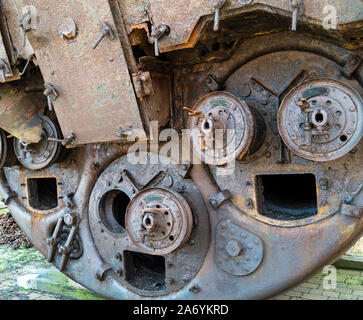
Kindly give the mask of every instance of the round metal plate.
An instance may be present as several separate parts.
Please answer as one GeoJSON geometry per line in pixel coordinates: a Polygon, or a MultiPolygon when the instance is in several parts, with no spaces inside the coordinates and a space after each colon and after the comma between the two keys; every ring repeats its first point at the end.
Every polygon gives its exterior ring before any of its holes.
{"type": "Polygon", "coordinates": [[[297,87],[290,92],[282,102],[278,116],[278,123],[279,131],[283,140],[290,150],[300,157],[314,161],[329,161],[337,159],[344,156],[358,144],[363,134],[363,102],[361,97],[354,89],[339,81],[330,79],[317,79],[303,84],[297,87]],[[301,109],[298,104],[302,101],[306,101],[306,112],[301,109]]]}
{"type": "Polygon", "coordinates": [[[149,254],[158,255],[162,255],[170,253],[174,251],[185,243],[189,237],[193,226],[193,219],[191,210],[185,199],[175,191],[162,188],[149,188],[138,193],[131,201],[128,206],[126,214],[126,229],[132,242],[142,251],[149,254]]]}
{"type": "MultiPolygon", "coordinates": [[[[133,164],[128,161],[128,156],[124,156],[110,164],[100,176],[94,186],[89,203],[89,221],[93,239],[100,255],[105,262],[110,265],[115,271],[120,269],[124,271],[117,279],[124,288],[143,296],[163,296],[180,290],[193,280],[203,265],[210,243],[209,217],[201,195],[196,186],[188,179],[184,179],[180,174],[180,167],[175,165],[151,164],[151,154],[147,154],[147,160],[145,164],[133,164]],[[113,225],[105,224],[102,218],[104,213],[102,203],[105,195],[118,192],[125,195],[131,200],[138,197],[138,191],[137,187],[145,191],[149,188],[163,189],[181,196],[188,204],[193,214],[193,227],[188,240],[176,250],[164,255],[154,255],[146,254],[148,256],[165,259],[165,282],[158,286],[153,286],[140,279],[132,280],[132,276],[128,275],[127,267],[132,261],[129,256],[145,254],[144,250],[136,246],[126,230],[127,221],[125,216],[125,225],[113,225]],[[116,258],[122,256],[122,261],[116,258]]],[[[122,214],[120,206],[114,206],[116,215],[122,214]]],[[[141,151],[139,157],[144,158],[141,151]]],[[[164,158],[160,161],[166,163],[164,158]]],[[[137,266],[131,270],[136,270],[137,266]]]]}
{"type": "Polygon", "coordinates": [[[42,122],[42,138],[40,142],[36,144],[29,144],[27,145],[18,139],[14,139],[14,148],[15,154],[20,163],[27,168],[33,170],[38,170],[43,169],[49,166],[55,162],[59,156],[61,151],[61,147],[60,143],[53,141],[48,141],[48,138],[54,138],[59,139],[60,135],[58,130],[54,123],[46,116],[42,115],[40,118],[42,122]]]}
{"type": "MultiPolygon", "coordinates": [[[[191,116],[187,127],[191,130],[198,129],[203,136],[207,128],[212,128],[213,122],[223,122],[226,133],[223,142],[220,146],[215,142],[214,146],[214,150],[210,150],[207,145],[203,141],[199,135],[192,131],[192,139],[194,147],[198,152],[204,162],[214,165],[223,165],[237,158],[241,159],[247,152],[253,140],[255,124],[254,117],[247,104],[230,93],[224,92],[213,92],[201,98],[196,104],[193,109],[197,116],[191,116]]],[[[219,139],[215,138],[216,142],[219,139]]]]}

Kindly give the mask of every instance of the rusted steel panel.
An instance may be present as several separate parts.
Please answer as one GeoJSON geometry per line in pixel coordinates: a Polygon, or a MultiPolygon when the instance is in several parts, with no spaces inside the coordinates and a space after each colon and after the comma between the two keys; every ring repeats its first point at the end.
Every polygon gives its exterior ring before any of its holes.
{"type": "Polygon", "coordinates": [[[64,136],[68,136],[71,131],[76,135],[72,145],[106,142],[111,142],[120,139],[114,134],[118,129],[127,127],[142,128],[138,107],[120,41],[117,37],[116,30],[108,1],[42,1],[38,0],[26,1],[15,1],[20,16],[25,5],[34,5],[37,15],[35,28],[27,32],[27,36],[34,49],[44,80],[54,86],[59,96],[53,103],[64,136]],[[107,23],[114,32],[115,38],[112,42],[106,35],[95,49],[91,48],[100,36],[103,22],[107,23]],[[64,35],[60,35],[61,30],[64,35]]]}
{"type": "Polygon", "coordinates": [[[27,59],[33,54],[33,50],[28,41],[25,46],[22,46],[21,35],[21,28],[19,28],[19,18],[22,14],[21,13],[17,14],[17,9],[13,0],[2,0],[1,3],[2,23],[1,27],[3,32],[7,31],[7,37],[5,38],[5,34],[3,34],[4,40],[6,40],[5,45],[11,54],[11,59],[13,63],[20,57],[27,59]]]}
{"type": "Polygon", "coordinates": [[[17,88],[6,85],[2,85],[0,88],[1,103],[0,104],[0,127],[12,135],[25,142],[30,143],[36,143],[40,141],[42,132],[42,128],[41,123],[38,118],[38,114],[43,111],[45,103],[43,95],[36,93],[25,93],[17,89],[17,88]]]}
{"type": "MultiPolygon", "coordinates": [[[[163,22],[171,28],[170,34],[159,41],[159,46],[160,52],[164,52],[180,48],[193,47],[198,40],[201,30],[207,21],[213,21],[214,15],[212,1],[185,0],[175,1],[170,6],[170,1],[166,0],[149,0],[149,9],[155,26],[163,22]]],[[[303,19],[315,24],[320,25],[328,13],[324,12],[324,6],[334,6],[337,10],[339,29],[343,29],[345,25],[352,22],[356,22],[363,19],[363,5],[361,0],[348,0],[344,1],[338,0],[323,1],[317,0],[304,0],[305,12],[303,19]]],[[[255,10],[264,10],[274,13],[281,13],[285,15],[292,15],[291,0],[254,0],[250,1],[230,0],[222,8],[220,14],[221,19],[239,12],[255,10]],[[242,3],[247,3],[247,5],[241,4],[242,3]]],[[[127,20],[130,25],[143,22],[147,20],[147,16],[145,13],[145,4],[135,3],[135,1],[121,1],[125,9],[129,16],[127,20]]]]}

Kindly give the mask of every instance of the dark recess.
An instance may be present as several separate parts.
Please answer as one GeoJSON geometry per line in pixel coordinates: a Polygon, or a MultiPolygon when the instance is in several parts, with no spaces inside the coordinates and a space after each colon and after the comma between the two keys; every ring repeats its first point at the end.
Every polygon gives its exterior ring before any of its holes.
{"type": "Polygon", "coordinates": [[[126,276],[126,281],[136,288],[147,291],[159,291],[165,289],[165,258],[161,256],[151,255],[129,251],[124,251],[125,264],[126,276]]]}
{"type": "Polygon", "coordinates": [[[42,210],[44,211],[53,209],[57,207],[58,205],[57,182],[56,178],[32,178],[27,180],[28,189],[29,205],[33,208],[38,210],[42,210]]]}
{"type": "Polygon", "coordinates": [[[103,196],[100,202],[99,209],[99,215],[101,220],[106,227],[112,232],[118,233],[125,231],[125,215],[127,207],[130,201],[129,195],[120,190],[110,190],[103,196]]]}
{"type": "Polygon", "coordinates": [[[257,176],[257,192],[259,213],[267,217],[279,220],[295,220],[304,219],[316,215],[318,210],[317,205],[317,196],[315,175],[311,174],[295,174],[293,175],[285,174],[283,175],[265,175],[257,176]]]}

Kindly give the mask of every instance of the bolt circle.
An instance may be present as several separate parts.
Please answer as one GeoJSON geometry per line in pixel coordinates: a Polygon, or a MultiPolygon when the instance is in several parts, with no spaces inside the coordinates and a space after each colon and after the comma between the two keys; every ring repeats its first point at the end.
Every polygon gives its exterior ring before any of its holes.
{"type": "Polygon", "coordinates": [[[180,194],[173,190],[164,188],[148,188],[138,193],[130,202],[125,215],[125,226],[130,239],[137,248],[146,253],[153,255],[162,255],[170,253],[182,246],[188,239],[192,230],[193,222],[192,212],[187,202],[180,194]]]}

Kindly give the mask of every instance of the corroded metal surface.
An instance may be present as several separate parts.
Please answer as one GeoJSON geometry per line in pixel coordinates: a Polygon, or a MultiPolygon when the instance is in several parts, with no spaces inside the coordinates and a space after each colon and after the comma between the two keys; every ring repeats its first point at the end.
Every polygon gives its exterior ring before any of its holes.
{"type": "Polygon", "coordinates": [[[116,30],[108,1],[64,1],[60,2],[28,1],[16,1],[19,12],[25,4],[32,5],[36,8],[39,19],[36,29],[27,32],[27,36],[34,49],[44,80],[52,84],[60,95],[53,103],[64,137],[71,132],[75,133],[74,145],[96,142],[107,142],[119,140],[115,133],[121,127],[143,128],[139,114],[137,103],[119,39],[112,41],[105,38],[93,51],[92,46],[99,36],[103,22],[107,22],[116,33],[116,30]],[[66,22],[70,15],[78,27],[77,35],[71,40],[59,35],[59,26],[66,22]]]}
{"type": "Polygon", "coordinates": [[[43,95],[36,93],[28,93],[24,92],[23,88],[19,88],[10,86],[2,86],[0,89],[1,100],[0,111],[0,125],[2,129],[22,140],[29,143],[36,143],[40,141],[42,132],[41,123],[38,118],[39,113],[43,112],[45,104],[43,95]]]}
{"type": "Polygon", "coordinates": [[[196,104],[190,114],[188,126],[190,130],[199,130],[200,134],[192,134],[194,147],[200,154],[202,159],[209,164],[220,165],[225,164],[236,158],[241,159],[248,151],[254,139],[256,123],[254,117],[247,104],[236,97],[226,92],[213,92],[201,98],[196,104]],[[216,141],[214,150],[212,145],[216,141]]]}
{"type": "Polygon", "coordinates": [[[263,245],[260,238],[243,229],[229,220],[223,220],[217,225],[216,256],[216,262],[219,268],[221,268],[226,273],[237,276],[245,276],[254,272],[261,263],[263,256],[263,245]]]}
{"type": "Polygon", "coordinates": [[[158,188],[150,188],[144,190],[132,199],[125,213],[125,227],[131,240],[141,251],[155,255],[164,255],[172,252],[182,246],[188,239],[191,233],[193,225],[193,218],[191,209],[187,201],[179,194],[173,190],[158,188]]]}
{"type": "MultiPolygon", "coordinates": [[[[0,99],[1,154],[0,191],[14,218],[39,250],[60,270],[88,288],[106,297],[120,299],[250,299],[265,298],[295,285],[333,261],[358,239],[363,233],[361,98],[363,94],[363,73],[360,24],[362,19],[361,1],[330,1],[338,10],[338,29],[327,31],[321,25],[324,2],[310,0],[283,0],[174,1],[172,5],[164,0],[136,1],[3,1],[0,29],[10,64],[23,72],[21,81],[1,86],[0,99]],[[329,161],[316,162],[295,152],[278,127],[278,113],[283,112],[287,100],[293,114],[307,113],[306,127],[314,126],[313,134],[326,133],[329,124],[340,125],[352,146],[343,151],[328,149],[329,161]],[[188,119],[207,136],[210,129],[237,129],[237,146],[227,140],[211,142],[223,151],[228,144],[234,147],[229,163],[196,163],[181,156],[195,148],[181,129],[187,128],[188,119]],[[39,154],[54,161],[52,152],[61,150],[57,161],[48,166],[33,166],[31,162],[13,161],[8,148],[15,141],[16,148],[41,141],[42,136],[40,121],[46,114],[64,133],[40,142],[39,154]],[[152,130],[151,141],[125,144],[124,138],[152,120],[160,120],[156,129],[168,126],[181,130],[163,132],[164,144],[157,145],[157,130],[152,130]],[[333,122],[327,105],[334,107],[334,115],[350,112],[340,123],[333,122]],[[321,96],[306,94],[306,88],[317,82],[321,96]],[[294,93],[302,88],[303,97],[292,103],[294,93]],[[305,103],[312,97],[316,98],[316,110],[305,103]],[[322,78],[326,78],[332,93],[327,95],[322,78]]],[[[304,118],[288,117],[283,123],[289,132],[304,118]]],[[[51,125],[43,135],[54,135],[51,125]]]]}
{"type": "MultiPolygon", "coordinates": [[[[187,287],[196,276],[203,264],[210,243],[209,218],[205,206],[198,190],[190,180],[184,179],[180,176],[178,167],[174,165],[150,164],[151,154],[146,154],[147,163],[131,165],[126,155],[111,163],[97,180],[91,194],[89,212],[86,208],[85,214],[89,214],[90,229],[98,251],[102,258],[117,276],[115,280],[123,286],[121,295],[130,296],[166,296],[183,289],[188,292],[187,287]],[[143,226],[143,219],[137,220],[139,212],[133,210],[135,204],[140,204],[141,199],[146,207],[146,200],[156,201],[161,199],[159,194],[150,192],[154,187],[156,191],[169,189],[167,203],[176,201],[180,204],[180,200],[176,200],[172,194],[180,193],[183,206],[192,210],[193,214],[191,222],[191,211],[184,218],[175,216],[169,221],[171,230],[178,233],[178,226],[183,226],[180,230],[183,234],[169,234],[163,244],[167,246],[162,249],[156,248],[155,254],[164,259],[165,273],[164,278],[152,272],[142,265],[134,262],[139,257],[138,253],[150,252],[153,240],[145,241],[145,245],[141,248],[135,244],[135,234],[146,230],[143,226]],[[132,200],[126,214],[126,207],[116,207],[116,218],[127,214],[126,221],[121,219],[117,221],[108,219],[111,207],[106,206],[112,192],[132,200]],[[170,235],[175,236],[173,241],[168,240],[170,235]],[[127,221],[132,217],[136,217],[136,221],[127,221]],[[181,246],[181,240],[189,240],[181,246]],[[191,235],[191,225],[194,225],[191,235]],[[148,193],[149,197],[143,198],[148,193]],[[175,217],[180,221],[174,221],[175,217]]],[[[154,261],[148,254],[151,267],[154,261]]],[[[94,175],[91,179],[97,179],[94,175]]],[[[155,241],[155,247],[159,243],[155,241]]],[[[126,205],[128,201],[124,200],[126,205]]],[[[164,214],[165,210],[160,213],[164,214]]]]}
{"type": "Polygon", "coordinates": [[[343,156],[353,149],[359,142],[363,134],[363,101],[359,94],[351,88],[343,83],[331,80],[321,79],[302,84],[289,93],[282,103],[280,109],[278,119],[279,131],[286,145],[296,154],[304,158],[315,161],[327,161],[334,160],[343,156]]]}
{"type": "Polygon", "coordinates": [[[59,130],[49,118],[45,116],[40,116],[38,119],[40,120],[42,131],[41,135],[41,139],[38,143],[32,144],[26,143],[16,138],[14,140],[14,146],[15,154],[19,162],[24,166],[29,169],[33,170],[37,170],[42,169],[54,163],[58,158],[60,154],[61,150],[61,145],[57,142],[47,140],[50,138],[59,138],[60,136],[59,130]]]}
{"type": "MultiPolygon", "coordinates": [[[[169,36],[161,40],[159,46],[161,52],[184,48],[189,48],[194,46],[201,35],[201,33],[207,22],[211,24],[214,18],[214,10],[212,5],[212,1],[175,1],[171,7],[169,0],[149,0],[149,8],[154,24],[164,23],[170,26],[171,31],[169,36]]],[[[292,18],[292,8],[290,0],[256,0],[248,2],[248,5],[241,4],[239,0],[232,0],[227,2],[221,11],[220,16],[222,28],[223,28],[223,20],[229,16],[239,13],[257,10],[276,15],[278,13],[292,18]]],[[[361,0],[351,0],[347,1],[333,0],[327,4],[334,6],[337,10],[339,28],[343,31],[348,23],[357,22],[362,21],[362,14],[363,6],[361,0]]],[[[304,0],[305,13],[301,20],[305,22],[307,21],[320,26],[324,17],[324,7],[327,3],[318,0],[304,0]]],[[[130,2],[121,2],[129,16],[129,23],[134,24],[138,24],[146,21],[147,17],[145,13],[145,4],[130,2]]],[[[361,27],[359,22],[355,28],[361,27]]]]}

